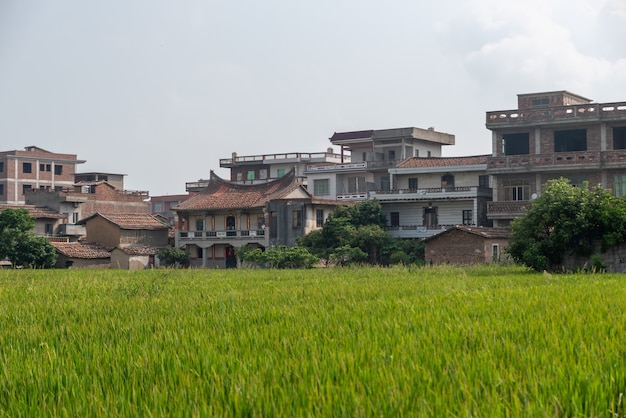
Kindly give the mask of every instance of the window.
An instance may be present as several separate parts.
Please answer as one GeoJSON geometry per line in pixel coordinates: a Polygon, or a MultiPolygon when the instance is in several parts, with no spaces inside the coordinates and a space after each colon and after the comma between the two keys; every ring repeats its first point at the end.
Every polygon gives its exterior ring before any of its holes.
{"type": "Polygon", "coordinates": [[[381,190],[386,191],[390,190],[390,178],[387,174],[387,176],[382,176],[381,179],[381,190]]]}
{"type": "Polygon", "coordinates": [[[488,188],[489,186],[489,176],[487,175],[479,175],[479,187],[484,187],[488,188]]]}
{"type": "Polygon", "coordinates": [[[265,229],[265,216],[263,215],[258,215],[257,220],[257,228],[258,230],[262,230],[265,229]]]}
{"type": "Polygon", "coordinates": [[[329,183],[329,179],[317,179],[313,181],[314,189],[314,193],[312,193],[316,196],[323,196],[330,195],[329,183]]]}
{"type": "Polygon", "coordinates": [[[515,133],[513,134],[503,134],[502,141],[503,155],[518,155],[529,154],[529,133],[515,133]]]}
{"type": "MultiPolygon", "coordinates": [[[[616,127],[614,128],[613,129],[613,149],[626,149],[626,127],[616,127]]],[[[1,166],[0,165],[0,171],[3,171],[1,170],[1,166]]]]}
{"type": "Polygon", "coordinates": [[[204,223],[203,219],[196,219],[196,231],[203,231],[204,229],[204,223]]]}
{"type": "Polygon", "coordinates": [[[427,151],[427,157],[429,157],[430,158],[432,154],[431,155],[431,151],[427,151]]]}
{"type": "Polygon", "coordinates": [[[447,173],[441,177],[441,188],[447,191],[453,191],[455,188],[455,182],[454,175],[447,173]]]}
{"type": "Polygon", "coordinates": [[[154,212],[158,213],[163,211],[163,205],[160,201],[159,203],[154,203],[154,212]]]}
{"type": "Polygon", "coordinates": [[[283,168],[279,168],[281,169],[277,169],[277,177],[279,178],[284,176],[285,174],[285,169],[283,168]]]}
{"type": "Polygon", "coordinates": [[[275,239],[277,238],[278,234],[278,216],[277,212],[271,212],[270,217],[270,238],[275,239]]]}
{"type": "Polygon", "coordinates": [[[419,157],[419,149],[415,149],[414,152],[414,157],[419,157]]]}
{"type": "Polygon", "coordinates": [[[260,179],[267,179],[267,169],[262,169],[259,171],[259,175],[260,179]]]}
{"type": "Polygon", "coordinates": [[[524,201],[529,200],[530,192],[530,183],[527,179],[515,182],[510,181],[504,183],[505,201],[524,201]]]}
{"type": "Polygon", "coordinates": [[[423,225],[427,228],[434,228],[438,227],[438,217],[437,212],[438,212],[437,208],[430,205],[428,207],[424,207],[423,218],[423,225]]]}
{"type": "Polygon", "coordinates": [[[254,180],[255,178],[255,172],[254,170],[250,170],[248,171],[247,172],[247,180],[254,180]]]}
{"type": "Polygon", "coordinates": [[[348,180],[348,192],[351,193],[360,193],[365,192],[365,177],[349,177],[348,180]]]}
{"type": "Polygon", "coordinates": [[[241,172],[237,172],[236,175],[236,180],[238,181],[242,181],[243,179],[243,173],[241,172]]]}
{"type": "Polygon", "coordinates": [[[63,169],[62,171],[63,167],[62,165],[55,165],[54,167],[54,171],[55,175],[62,175],[63,169]]]}
{"type": "Polygon", "coordinates": [[[390,215],[390,223],[391,227],[399,227],[400,223],[399,214],[399,212],[391,212],[390,215]]]}
{"type": "Polygon", "coordinates": [[[45,166],[44,164],[40,164],[39,169],[41,171],[45,171],[45,166]]]}
{"type": "Polygon", "coordinates": [[[587,147],[586,129],[579,129],[575,130],[570,130],[554,131],[554,152],[564,152],[585,151],[587,147]]]}
{"type": "Polygon", "coordinates": [[[4,162],[0,162],[0,172],[4,172],[4,162]]]}
{"type": "Polygon", "coordinates": [[[23,173],[32,173],[32,164],[29,162],[24,162],[23,165],[23,173]]]}
{"type": "Polygon", "coordinates": [[[46,171],[49,171],[47,172],[51,171],[51,166],[50,164],[46,164],[46,171]]]}
{"type": "Polygon", "coordinates": [[[0,184],[0,195],[4,195],[4,184],[0,184]]]}
{"type": "Polygon", "coordinates": [[[499,245],[497,244],[492,244],[492,261],[494,262],[498,262],[499,260],[499,245]]]}
{"type": "Polygon", "coordinates": [[[22,187],[22,193],[25,194],[26,192],[31,190],[32,188],[32,186],[28,184],[24,184],[22,187]]]}
{"type": "Polygon", "coordinates": [[[317,209],[316,212],[316,227],[323,227],[324,221],[324,213],[323,209],[317,209]]]}
{"type": "Polygon", "coordinates": [[[48,235],[52,235],[53,233],[53,224],[49,223],[46,223],[45,226],[45,234],[48,235]]]}
{"type": "Polygon", "coordinates": [[[614,178],[614,196],[617,197],[622,197],[626,196],[626,175],[616,175],[614,178]]]}
{"type": "Polygon", "coordinates": [[[79,218],[78,219],[79,214],[77,212],[73,212],[75,213],[72,213],[72,223],[75,224],[78,222],[79,218]]]}
{"type": "Polygon", "coordinates": [[[395,150],[389,150],[388,152],[389,160],[392,161],[396,159],[396,155],[395,150]]]}
{"type": "Polygon", "coordinates": [[[535,107],[544,107],[549,105],[549,98],[540,98],[536,99],[533,99],[532,102],[532,106],[535,107]]]}
{"type": "Polygon", "coordinates": [[[464,210],[463,209],[462,214],[463,225],[472,225],[473,223],[472,214],[472,210],[464,210]]]}
{"type": "Polygon", "coordinates": [[[298,209],[299,210],[293,210],[292,213],[292,228],[297,229],[295,228],[300,228],[302,225],[302,211],[298,209]]]}
{"type": "Polygon", "coordinates": [[[411,190],[417,190],[418,188],[418,179],[416,178],[409,178],[408,181],[408,188],[411,190]]]}

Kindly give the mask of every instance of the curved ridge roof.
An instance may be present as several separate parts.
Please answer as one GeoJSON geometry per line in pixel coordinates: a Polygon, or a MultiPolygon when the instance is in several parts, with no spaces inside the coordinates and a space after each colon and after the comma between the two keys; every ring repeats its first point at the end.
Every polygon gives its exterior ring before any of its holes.
{"type": "Polygon", "coordinates": [[[210,210],[238,209],[262,207],[269,201],[282,198],[298,188],[304,189],[296,179],[294,170],[290,170],[281,178],[263,183],[253,184],[241,184],[223,179],[212,171],[208,185],[198,193],[173,208],[177,211],[210,210]]]}

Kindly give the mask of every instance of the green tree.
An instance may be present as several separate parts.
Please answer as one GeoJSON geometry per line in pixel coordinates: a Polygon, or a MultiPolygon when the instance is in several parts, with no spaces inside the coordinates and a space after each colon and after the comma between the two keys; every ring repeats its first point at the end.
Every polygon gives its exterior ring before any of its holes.
{"type": "Polygon", "coordinates": [[[626,200],[613,197],[609,191],[599,186],[589,189],[586,184],[581,187],[573,187],[566,178],[547,182],[545,190],[531,205],[524,216],[511,222],[512,233],[507,251],[516,262],[521,263],[538,271],[545,270],[558,270],[566,254],[589,257],[593,254],[595,244],[599,241],[602,252],[613,246],[624,242],[626,238],[626,200]]]}
{"type": "Polygon", "coordinates": [[[167,265],[171,266],[178,265],[185,265],[189,262],[189,257],[186,251],[180,248],[170,247],[166,247],[158,253],[158,258],[162,261],[167,265]]]}
{"type": "Polygon", "coordinates": [[[312,254],[304,247],[295,247],[277,246],[269,248],[264,251],[260,248],[256,248],[252,250],[248,249],[239,252],[240,260],[245,261],[252,262],[261,266],[266,266],[270,268],[284,269],[299,268],[312,268],[320,259],[312,254]]]}
{"type": "Polygon", "coordinates": [[[33,236],[33,231],[35,223],[34,218],[24,209],[14,209],[10,208],[0,212],[0,259],[7,258],[15,267],[27,267],[46,268],[53,267],[56,261],[56,251],[46,238],[33,236]]]}

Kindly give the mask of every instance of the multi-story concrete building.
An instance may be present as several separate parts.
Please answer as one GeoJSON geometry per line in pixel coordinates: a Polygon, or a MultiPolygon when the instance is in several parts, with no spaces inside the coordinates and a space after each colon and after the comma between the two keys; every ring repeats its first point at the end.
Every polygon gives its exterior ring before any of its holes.
{"type": "Polygon", "coordinates": [[[488,155],[453,157],[409,158],[388,169],[391,185],[389,190],[369,191],[369,198],[376,198],[381,204],[384,213],[388,221],[388,229],[392,236],[400,238],[425,238],[439,233],[456,225],[477,226],[490,226],[487,216],[487,203],[493,198],[487,169],[488,155]]]}
{"type": "Polygon", "coordinates": [[[76,166],[85,162],[84,160],[79,160],[75,154],[53,153],[35,146],[29,146],[22,150],[17,150],[0,152],[0,203],[7,204],[25,204],[25,193],[30,190],[37,189],[57,190],[74,186],[76,166]]]}
{"type": "Polygon", "coordinates": [[[593,103],[590,99],[565,91],[518,94],[518,105],[516,110],[489,111],[486,115],[486,127],[492,131],[492,156],[489,161],[487,172],[493,176],[493,202],[489,202],[487,216],[494,222],[494,226],[507,226],[511,220],[523,214],[524,208],[528,207],[533,198],[539,195],[548,180],[563,177],[568,178],[575,186],[587,181],[592,186],[597,184],[614,191],[616,196],[626,196],[626,102],[606,103],[593,103]]]}
{"type": "Polygon", "coordinates": [[[333,199],[358,200],[367,200],[369,191],[392,190],[391,176],[388,170],[408,157],[440,157],[442,145],[453,145],[455,141],[454,135],[438,132],[434,128],[424,129],[413,127],[409,128],[374,130],[334,133],[330,140],[333,145],[340,148],[340,162],[330,164],[308,164],[305,173],[309,192],[315,196],[333,199]]]}
{"type": "Polygon", "coordinates": [[[186,194],[169,195],[155,196],[150,197],[151,214],[161,216],[167,219],[170,225],[175,228],[178,228],[178,219],[173,208],[177,205],[191,197],[194,193],[190,193],[186,194]]]}
{"type": "MultiPolygon", "coordinates": [[[[219,159],[220,168],[228,168],[230,172],[230,181],[242,184],[255,184],[262,183],[280,178],[288,172],[293,170],[299,182],[306,185],[307,179],[305,173],[307,165],[314,164],[336,164],[345,161],[349,162],[349,156],[342,156],[333,152],[333,148],[328,148],[326,152],[317,152],[313,153],[303,152],[281,153],[239,156],[234,152],[230,158],[219,159]]],[[[208,186],[209,180],[201,179],[195,182],[186,182],[186,192],[197,192],[208,186]]]]}

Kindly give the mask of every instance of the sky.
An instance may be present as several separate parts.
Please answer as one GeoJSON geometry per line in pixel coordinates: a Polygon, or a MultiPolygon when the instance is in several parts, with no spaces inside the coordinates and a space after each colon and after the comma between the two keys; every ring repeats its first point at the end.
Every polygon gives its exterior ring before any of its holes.
{"type": "Polygon", "coordinates": [[[96,2],[80,0],[0,0],[0,151],[17,150],[33,145],[55,152],[75,154],[85,162],[76,171],[126,174],[125,189],[149,191],[152,196],[185,193],[185,183],[208,178],[211,170],[226,178],[229,172],[219,167],[219,159],[239,155],[326,151],[334,132],[405,127],[433,128],[456,136],[456,145],[444,147],[444,156],[474,155],[491,153],[491,133],[485,127],[485,112],[517,108],[517,94],[567,90],[601,103],[626,101],[626,0],[445,0],[434,2],[410,0],[176,0],[115,0],[96,2]]]}

